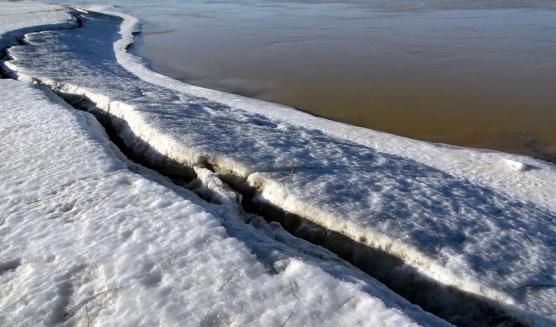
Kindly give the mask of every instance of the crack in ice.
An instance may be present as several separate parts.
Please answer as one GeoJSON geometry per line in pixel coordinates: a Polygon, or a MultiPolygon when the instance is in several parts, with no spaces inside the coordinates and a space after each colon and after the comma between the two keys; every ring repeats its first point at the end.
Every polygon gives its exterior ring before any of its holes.
{"type": "MultiPolygon", "coordinates": [[[[11,48],[5,64],[11,71],[12,77],[44,84],[76,106],[90,110],[133,155],[170,176],[176,173],[192,179],[196,167],[208,168],[245,198],[252,210],[259,213],[271,212],[286,226],[291,223],[293,232],[302,225],[301,234],[317,243],[326,243],[338,253],[348,244],[356,249],[340,256],[359,257],[357,250],[393,263],[384,266],[396,269],[391,272],[380,271],[385,267],[370,267],[369,271],[399,290],[409,286],[407,297],[415,296],[423,306],[446,316],[462,314],[441,310],[456,309],[457,303],[438,309],[427,297],[436,293],[451,298],[468,293],[470,304],[500,310],[526,320],[544,319],[531,310],[539,299],[533,298],[523,307],[520,301],[528,295],[518,290],[528,279],[546,275],[554,258],[554,230],[542,228],[545,223],[554,223],[554,214],[527,202],[515,200],[410,159],[378,152],[370,148],[338,139],[315,129],[302,128],[256,114],[250,113],[207,99],[177,92],[145,82],[121,67],[111,46],[118,38],[113,30],[121,23],[115,18],[92,13],[80,15],[80,27],[72,31],[30,34],[26,44],[11,48]],[[535,241],[544,249],[535,265],[524,259],[520,241],[532,230],[538,233],[535,241]],[[92,41],[106,45],[91,49],[88,43],[92,41]],[[513,272],[517,268],[527,279],[513,272]],[[57,62],[61,67],[43,64],[57,62]],[[519,220],[525,215],[529,221],[519,220]]],[[[362,267],[370,259],[362,256],[351,261],[362,267]]],[[[489,318],[512,320],[501,313],[489,318]]]]}

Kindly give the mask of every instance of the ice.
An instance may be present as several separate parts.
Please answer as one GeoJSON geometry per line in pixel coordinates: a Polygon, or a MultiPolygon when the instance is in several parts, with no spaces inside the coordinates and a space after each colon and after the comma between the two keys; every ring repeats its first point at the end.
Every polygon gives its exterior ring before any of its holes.
{"type": "Polygon", "coordinates": [[[51,5],[34,2],[2,2],[0,13],[0,50],[15,42],[15,38],[29,32],[54,28],[69,28],[75,26],[75,20],[73,16],[68,13],[64,7],[55,5],[51,5]]]}
{"type": "Polygon", "coordinates": [[[158,175],[128,161],[111,145],[99,124],[89,114],[73,110],[49,93],[26,83],[0,79],[0,129],[2,137],[0,148],[1,211],[0,233],[0,326],[76,325],[107,326],[196,325],[200,326],[247,325],[281,326],[287,319],[291,325],[385,325],[389,326],[448,325],[442,321],[412,305],[328,252],[305,244],[286,246],[266,236],[281,232],[261,221],[268,231],[260,231],[246,224],[225,205],[212,205],[198,199],[196,195],[177,187],[158,175]],[[308,251],[318,253],[313,256],[302,254],[308,251]]]}
{"type": "MultiPolygon", "coordinates": [[[[294,125],[323,131],[330,135],[372,148],[378,151],[399,156],[408,157],[418,162],[447,172],[452,175],[489,188],[513,198],[526,199],[553,212],[556,212],[556,202],[552,200],[556,197],[556,169],[554,165],[527,157],[513,155],[492,151],[480,150],[423,142],[320,118],[282,105],[183,83],[149,70],[140,59],[126,52],[128,45],[133,43],[134,34],[140,30],[140,21],[132,16],[114,11],[106,6],[88,6],[93,10],[119,16],[124,19],[120,28],[120,39],[113,44],[117,61],[129,71],[148,82],[183,93],[214,100],[228,106],[260,114],[270,118],[290,123],[294,125]],[[506,159],[521,162],[534,170],[524,175],[508,174],[507,166],[503,164],[506,159]],[[521,187],[515,188],[516,183],[521,187]]],[[[484,4],[504,5],[498,2],[485,2],[484,4]]],[[[470,5],[466,1],[458,5],[470,5]]]]}
{"type": "Polygon", "coordinates": [[[527,171],[529,168],[530,167],[526,164],[522,162],[516,160],[510,159],[504,159],[503,161],[507,166],[513,170],[518,171],[522,171],[520,172],[527,171]]]}
{"type": "Polygon", "coordinates": [[[198,184],[197,188],[193,187],[196,193],[202,195],[211,202],[221,204],[226,206],[233,211],[238,212],[241,205],[241,195],[231,189],[213,172],[208,169],[200,167],[193,167],[198,180],[198,184]]]}
{"type": "Polygon", "coordinates": [[[134,26],[134,20],[124,20],[122,27],[123,39],[118,33],[122,19],[93,13],[83,16],[84,26],[75,30],[34,33],[26,37],[27,45],[10,48],[9,55],[15,59],[6,64],[21,79],[37,79],[59,92],[86,97],[111,117],[128,146],[155,161],[168,158],[185,166],[211,166],[216,172],[242,178],[259,191],[257,198],[363,243],[390,253],[432,279],[493,301],[512,314],[531,323],[541,324],[554,321],[556,296],[554,264],[556,255],[555,202],[556,169],[553,165],[532,159],[498,153],[429,144],[331,122],[276,105],[185,85],[148,71],[138,60],[124,53],[134,26]],[[505,159],[523,162],[535,168],[518,174],[499,165],[505,159]]]}
{"type": "MultiPolygon", "coordinates": [[[[536,325],[553,324],[556,318],[555,257],[556,168],[551,164],[525,157],[424,143],[317,118],[282,106],[187,85],[149,71],[138,59],[126,53],[126,47],[132,39],[131,32],[137,28],[135,19],[123,15],[124,20],[91,13],[83,16],[84,26],[75,30],[34,33],[26,37],[26,45],[10,48],[9,55],[15,59],[6,64],[21,79],[38,80],[59,92],[82,96],[77,102],[91,100],[110,117],[129,147],[153,160],[169,159],[195,169],[203,187],[216,197],[211,200],[224,204],[228,216],[237,199],[218,179],[218,175],[234,175],[258,190],[257,199],[301,216],[326,228],[393,255],[436,281],[489,299],[519,318],[536,325]],[[528,171],[516,171],[507,164],[508,160],[528,165],[528,171]],[[205,169],[209,166],[219,174],[205,169]]],[[[141,195],[131,201],[122,189],[104,196],[102,204],[111,203],[113,194],[121,195],[123,203],[140,202],[141,195]]],[[[172,220],[174,205],[165,194],[152,203],[161,203],[172,220]]],[[[155,191],[158,184],[143,180],[140,195],[155,191]]],[[[225,253],[210,252],[225,261],[241,252],[234,248],[225,253]]],[[[290,322],[300,325],[307,316],[292,314],[290,322]]],[[[18,257],[6,259],[4,266],[11,267],[21,261],[18,257]]],[[[254,245],[251,249],[260,258],[270,255],[254,245]]],[[[201,291],[215,279],[203,284],[207,275],[199,274],[201,291]]],[[[285,320],[292,312],[290,307],[277,313],[285,320]]],[[[218,280],[223,284],[232,274],[219,273],[218,280]]],[[[107,238],[97,230],[90,239],[97,244],[94,237],[107,238]]],[[[143,269],[156,280],[163,280],[149,269],[143,269]]],[[[105,214],[111,217],[115,207],[107,206],[105,214]]],[[[71,162],[80,172],[83,167],[73,158],[71,162]]],[[[305,260],[295,260],[295,265],[308,266],[305,260]]],[[[194,254],[200,247],[182,248],[194,254]]],[[[214,228],[223,227],[214,219],[214,228]]],[[[161,249],[171,245],[161,241],[161,249]]],[[[328,275],[323,281],[336,280],[328,275]]],[[[98,287],[93,294],[107,288],[98,287]]],[[[208,242],[202,236],[198,242],[208,242]]],[[[145,296],[135,301],[147,301],[145,296]]]]}
{"type": "MultiPolygon", "coordinates": [[[[294,325],[388,325],[395,326],[442,325],[446,323],[410,304],[383,286],[326,251],[296,239],[287,246],[273,239],[287,234],[259,219],[256,230],[231,209],[230,192],[209,172],[197,168],[197,174],[224,205],[212,205],[157,174],[127,160],[109,141],[104,131],[91,115],[74,110],[46,89],[22,82],[2,79],[0,84],[0,178],[2,182],[0,213],[0,326],[88,325],[148,326],[155,325],[176,326],[263,325],[267,326],[294,325]]],[[[0,43],[11,44],[26,31],[68,27],[68,14],[59,7],[45,7],[37,3],[2,3],[0,7],[0,24],[12,20],[16,25],[1,24],[0,43]],[[42,20],[54,9],[57,17],[42,20]]]]}

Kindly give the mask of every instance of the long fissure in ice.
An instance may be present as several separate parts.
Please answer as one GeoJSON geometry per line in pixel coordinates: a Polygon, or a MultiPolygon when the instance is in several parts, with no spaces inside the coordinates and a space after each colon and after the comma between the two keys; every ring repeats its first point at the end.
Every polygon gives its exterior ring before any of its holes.
{"type": "MultiPolygon", "coordinates": [[[[415,262],[409,263],[397,252],[378,246],[368,240],[342,234],[322,222],[322,217],[312,216],[310,211],[295,215],[288,213],[289,209],[278,202],[272,203],[263,199],[262,191],[237,170],[240,166],[227,166],[225,161],[209,158],[191,163],[187,161],[179,161],[162,153],[167,147],[159,147],[165,139],[154,140],[159,144],[153,144],[151,138],[142,138],[127,119],[129,117],[118,115],[118,106],[129,106],[124,99],[119,101],[117,93],[120,88],[104,91],[91,85],[90,90],[86,87],[59,79],[44,78],[29,71],[19,76],[17,72],[12,72],[12,77],[34,80],[45,85],[60,95],[75,108],[88,110],[96,115],[98,120],[103,124],[113,140],[128,157],[169,177],[180,184],[195,189],[204,199],[211,199],[210,187],[197,188],[195,184],[203,183],[196,173],[197,169],[211,170],[214,176],[242,195],[242,211],[253,212],[263,216],[268,220],[278,221],[291,233],[316,244],[323,245],[384,283],[414,303],[448,320],[459,324],[480,322],[486,325],[502,322],[510,324],[516,321],[503,312],[512,312],[502,303],[497,301],[495,297],[489,299],[467,293],[456,286],[449,287],[433,277],[426,277],[422,270],[415,269],[415,262]]],[[[130,89],[138,92],[142,97],[145,90],[151,94],[156,88],[142,89],[143,85],[135,86],[130,85],[130,89]]],[[[195,149],[184,147],[177,150],[194,153],[195,149]]],[[[392,201],[405,202],[393,193],[392,201]]],[[[114,73],[118,73],[118,68],[113,65],[114,73]]],[[[135,103],[131,103],[129,112],[133,112],[132,108],[135,103]]],[[[262,171],[255,168],[255,173],[262,171]]],[[[172,97],[168,100],[178,101],[172,97]]],[[[479,292],[475,294],[489,294],[479,292]]],[[[260,120],[254,123],[261,124],[260,120]]]]}
{"type": "Polygon", "coordinates": [[[400,259],[382,250],[369,247],[337,232],[329,230],[297,215],[288,212],[265,201],[258,200],[258,191],[249,185],[245,179],[228,172],[219,172],[217,168],[207,162],[201,167],[191,167],[173,160],[159,153],[147,143],[141,141],[138,137],[134,137],[135,143],[131,146],[125,142],[129,139],[129,135],[124,139],[120,133],[127,129],[125,121],[96,106],[87,96],[66,93],[50,88],[74,108],[92,113],[104,128],[111,140],[129,160],[153,170],[170,179],[176,184],[194,192],[206,201],[214,202],[218,195],[212,194],[209,186],[199,187],[203,182],[196,173],[196,168],[208,169],[232,190],[238,194],[237,199],[240,210],[246,217],[245,221],[249,222],[249,215],[254,214],[262,217],[269,222],[277,222],[292,235],[318,246],[322,246],[358,268],[370,276],[380,281],[407,300],[440,317],[457,325],[465,325],[472,323],[477,326],[490,326],[500,324],[507,326],[521,326],[519,321],[507,314],[494,303],[485,298],[450,287],[445,286],[423,275],[413,268],[407,265],[400,259]]]}

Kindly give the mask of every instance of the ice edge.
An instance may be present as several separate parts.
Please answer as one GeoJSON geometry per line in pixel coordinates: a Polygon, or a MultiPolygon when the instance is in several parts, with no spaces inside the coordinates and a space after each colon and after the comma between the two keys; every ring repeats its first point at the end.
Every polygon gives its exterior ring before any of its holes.
{"type": "MultiPolygon", "coordinates": [[[[515,302],[512,297],[502,292],[485,286],[476,281],[461,279],[453,273],[439,265],[430,258],[409,245],[397,241],[385,235],[364,229],[333,215],[301,202],[294,197],[277,181],[266,178],[239,163],[227,158],[213,156],[207,160],[214,166],[219,166],[238,176],[247,180],[250,186],[258,190],[262,200],[326,228],[344,235],[359,243],[363,240],[365,245],[383,250],[401,259],[407,264],[421,273],[444,285],[455,287],[466,292],[486,297],[503,310],[516,317],[534,323],[541,318],[534,314],[513,306],[515,302]]],[[[140,21],[137,17],[117,12],[108,7],[93,7],[89,10],[123,18],[120,28],[120,39],[114,42],[113,48],[118,62],[126,69],[143,80],[145,75],[154,77],[149,82],[168,87],[176,82],[182,83],[171,78],[155,72],[146,67],[142,58],[135,56],[128,52],[130,45],[134,43],[134,38],[141,29],[140,21]]],[[[184,157],[171,158],[179,162],[190,163],[190,166],[203,165],[207,158],[195,153],[194,149],[183,149],[184,157]]],[[[150,144],[162,153],[182,153],[175,151],[176,140],[170,140],[171,146],[167,148],[156,140],[154,129],[151,134],[154,138],[141,138],[148,135],[137,135],[138,138],[150,144]]],[[[293,110],[285,106],[277,105],[288,110],[293,110]]],[[[200,90],[205,88],[190,86],[200,90]]],[[[165,134],[159,136],[170,139],[165,134]]],[[[136,130],[142,125],[138,124],[136,130]]],[[[231,101],[237,100],[232,97],[231,101]]]]}
{"type": "MultiPolygon", "coordinates": [[[[192,148],[187,148],[169,136],[153,128],[136,113],[133,106],[119,101],[113,101],[108,97],[78,86],[45,79],[38,80],[31,76],[15,72],[16,68],[5,62],[6,67],[10,69],[16,79],[44,84],[55,91],[88,98],[99,108],[116,117],[123,120],[128,124],[129,130],[121,131],[123,138],[127,138],[130,143],[137,141],[146,143],[161,154],[181,164],[186,168],[205,167],[207,163],[214,167],[218,167],[218,171],[234,175],[244,180],[258,191],[259,201],[265,201],[288,212],[295,214],[332,231],[337,232],[367,246],[383,250],[403,260],[407,264],[425,275],[447,286],[451,286],[464,291],[486,297],[506,311],[518,318],[533,322],[538,321],[539,317],[515,307],[513,299],[504,293],[484,286],[475,281],[465,280],[460,278],[411,246],[397,241],[385,235],[364,229],[300,201],[287,192],[286,188],[277,181],[262,177],[260,172],[254,171],[244,165],[229,158],[203,154],[192,148]]],[[[120,27],[121,38],[114,43],[114,50],[119,63],[126,69],[142,78],[136,71],[140,70],[143,74],[150,74],[163,79],[171,79],[150,70],[144,66],[141,59],[132,55],[127,52],[129,45],[133,43],[134,34],[139,30],[139,20],[131,16],[104,10],[95,10],[102,13],[123,18],[123,22],[120,27]]],[[[67,23],[12,32],[14,36],[54,28],[68,28],[67,23]]],[[[155,155],[147,153],[146,156],[156,161],[155,155]]],[[[72,27],[78,25],[76,20],[72,27]]]]}

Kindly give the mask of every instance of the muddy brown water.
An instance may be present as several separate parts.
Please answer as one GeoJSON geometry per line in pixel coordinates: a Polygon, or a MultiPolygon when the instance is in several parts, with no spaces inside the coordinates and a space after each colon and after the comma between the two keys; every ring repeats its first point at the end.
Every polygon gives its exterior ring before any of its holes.
{"type": "Polygon", "coordinates": [[[134,51],[146,59],[154,70],[189,83],[255,97],[288,105],[328,118],[422,140],[514,152],[556,161],[556,1],[404,1],[328,1],[310,0],[288,1],[244,0],[234,1],[202,0],[182,1],[172,0],[144,1],[111,1],[143,19],[143,33],[134,51]]]}

